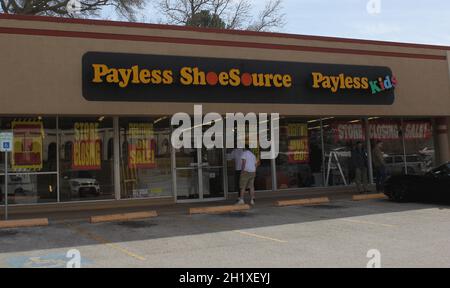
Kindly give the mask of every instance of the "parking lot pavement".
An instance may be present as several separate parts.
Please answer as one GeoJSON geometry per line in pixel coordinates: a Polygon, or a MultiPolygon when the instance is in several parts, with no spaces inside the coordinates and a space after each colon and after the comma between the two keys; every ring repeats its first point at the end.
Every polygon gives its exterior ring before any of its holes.
{"type": "Polygon", "coordinates": [[[340,200],[329,204],[310,207],[287,207],[281,208],[269,206],[257,207],[248,212],[234,213],[219,215],[167,215],[149,220],[120,223],[91,224],[84,222],[57,223],[43,228],[33,228],[0,230],[0,267],[65,267],[71,256],[66,253],[73,248],[81,253],[81,267],[363,267],[368,263],[367,252],[376,248],[381,254],[381,266],[386,267],[450,267],[450,207],[431,204],[398,204],[383,200],[356,202],[340,200]]]}

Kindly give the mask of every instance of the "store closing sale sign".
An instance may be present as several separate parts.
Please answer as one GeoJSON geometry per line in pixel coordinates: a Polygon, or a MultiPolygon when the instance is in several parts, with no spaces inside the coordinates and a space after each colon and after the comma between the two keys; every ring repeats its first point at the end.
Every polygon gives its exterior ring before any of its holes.
{"type": "Polygon", "coordinates": [[[130,169],[137,168],[156,168],[155,154],[156,152],[156,142],[154,138],[153,124],[147,123],[130,123],[128,129],[128,165],[130,169]]]}
{"type": "Polygon", "coordinates": [[[99,123],[91,122],[78,122],[74,124],[74,133],[73,154],[72,169],[77,170],[97,170],[101,169],[101,140],[99,134],[99,123]]]}
{"type": "Polygon", "coordinates": [[[358,105],[392,105],[395,99],[394,91],[399,82],[389,67],[289,62],[283,62],[252,60],[151,55],[93,52],[87,52],[82,59],[82,87],[83,97],[89,101],[165,102],[232,103],[269,103],[292,104],[335,104],[358,105]]]}
{"type": "MultiPolygon", "coordinates": [[[[390,121],[377,121],[375,122],[371,122],[369,126],[369,131],[370,139],[380,141],[393,141],[400,140],[403,132],[404,140],[417,140],[430,139],[432,136],[432,126],[430,122],[424,121],[409,121],[403,123],[403,130],[400,122],[390,121]]],[[[364,141],[366,132],[364,126],[361,122],[355,123],[338,122],[334,124],[335,138],[336,141],[364,141]]]]}
{"type": "Polygon", "coordinates": [[[298,123],[288,124],[287,130],[288,140],[288,159],[289,163],[294,164],[304,164],[309,162],[310,153],[309,152],[309,145],[308,128],[308,124],[298,123]]]}

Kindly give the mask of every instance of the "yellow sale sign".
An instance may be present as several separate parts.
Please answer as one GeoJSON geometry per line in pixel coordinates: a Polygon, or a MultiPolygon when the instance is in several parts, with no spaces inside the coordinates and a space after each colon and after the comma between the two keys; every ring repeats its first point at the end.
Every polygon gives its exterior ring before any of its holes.
{"type": "Polygon", "coordinates": [[[43,125],[41,121],[34,121],[21,120],[17,121],[12,121],[12,128],[13,133],[12,170],[41,170],[43,165],[43,138],[44,134],[43,129],[43,125]]]}
{"type": "Polygon", "coordinates": [[[128,165],[130,169],[137,168],[156,168],[155,154],[156,148],[156,143],[154,139],[153,125],[148,123],[129,123],[128,132],[129,137],[128,140],[128,165]]]}
{"type": "Polygon", "coordinates": [[[74,124],[74,138],[72,164],[72,169],[77,170],[97,170],[101,169],[101,140],[99,134],[99,123],[89,122],[78,122],[74,124]]]}
{"type": "Polygon", "coordinates": [[[308,163],[310,155],[309,150],[309,145],[308,128],[307,124],[299,123],[288,124],[288,149],[289,163],[297,164],[308,163]]]}

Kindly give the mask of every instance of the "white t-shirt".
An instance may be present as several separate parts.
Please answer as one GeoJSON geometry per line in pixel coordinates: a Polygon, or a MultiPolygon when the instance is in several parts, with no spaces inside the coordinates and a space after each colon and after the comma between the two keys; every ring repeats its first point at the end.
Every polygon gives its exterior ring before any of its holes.
{"type": "MultiPolygon", "coordinates": [[[[244,171],[251,173],[257,172],[256,171],[256,164],[257,160],[255,156],[251,151],[247,150],[242,153],[241,160],[245,160],[245,164],[244,171]]],[[[241,164],[242,166],[242,163],[241,164]]]]}
{"type": "Polygon", "coordinates": [[[229,155],[228,160],[234,160],[235,162],[235,170],[237,171],[241,171],[242,165],[242,161],[241,157],[244,150],[239,148],[235,148],[237,149],[233,149],[231,153],[229,155]]]}

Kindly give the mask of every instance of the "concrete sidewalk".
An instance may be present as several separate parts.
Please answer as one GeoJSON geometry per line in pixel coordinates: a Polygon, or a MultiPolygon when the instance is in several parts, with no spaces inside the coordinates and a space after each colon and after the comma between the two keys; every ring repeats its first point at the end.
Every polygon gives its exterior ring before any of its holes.
{"type": "MultiPolygon", "coordinates": [[[[211,202],[191,203],[186,203],[163,205],[152,205],[135,207],[99,209],[83,209],[74,211],[52,212],[48,212],[44,211],[40,212],[20,213],[15,213],[12,210],[8,218],[12,220],[41,218],[48,218],[50,223],[73,222],[88,221],[91,216],[96,216],[114,214],[129,213],[143,211],[156,210],[159,215],[165,215],[188,214],[189,209],[195,207],[203,207],[216,206],[231,205],[235,203],[235,198],[234,199],[211,202]]],[[[346,191],[331,191],[323,192],[301,193],[293,193],[289,195],[283,194],[279,197],[275,196],[261,196],[257,198],[256,204],[258,208],[273,206],[275,201],[280,200],[302,199],[307,198],[328,197],[332,200],[350,199],[354,193],[350,190],[346,191]]],[[[0,207],[0,216],[3,221],[3,207],[0,207]]]]}

